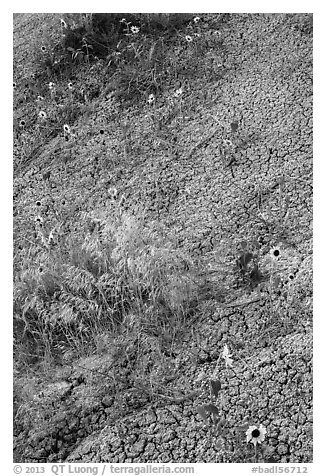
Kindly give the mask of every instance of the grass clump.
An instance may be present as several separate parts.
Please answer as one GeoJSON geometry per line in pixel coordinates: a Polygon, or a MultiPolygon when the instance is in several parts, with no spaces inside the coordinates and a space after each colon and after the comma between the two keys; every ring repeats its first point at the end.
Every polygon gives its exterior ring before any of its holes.
{"type": "Polygon", "coordinates": [[[166,241],[151,227],[146,225],[142,217],[120,214],[111,219],[103,212],[100,218],[89,217],[85,224],[85,235],[78,237],[52,236],[50,241],[43,233],[43,250],[30,249],[30,258],[21,263],[21,268],[16,277],[14,288],[14,322],[16,356],[22,355],[24,361],[51,357],[72,348],[82,354],[93,350],[94,336],[103,331],[116,331],[131,314],[142,321],[144,326],[157,336],[164,329],[169,328],[171,332],[183,322],[196,304],[197,288],[194,266],[189,256],[166,241]]]}
{"type": "MultiPolygon", "coordinates": [[[[196,267],[189,255],[178,248],[140,214],[132,215],[112,205],[110,210],[105,209],[83,216],[78,233],[69,235],[60,232],[60,225],[47,234],[45,219],[37,238],[21,261],[15,263],[16,275],[14,286],[14,351],[15,373],[14,402],[14,428],[18,437],[15,450],[18,461],[29,461],[35,458],[35,440],[47,446],[38,450],[37,458],[46,461],[61,449],[66,452],[77,436],[73,434],[70,440],[63,442],[62,421],[77,419],[75,415],[92,415],[92,401],[102,409],[101,422],[108,418],[103,412],[102,400],[109,395],[113,403],[109,417],[114,419],[124,415],[128,409],[137,408],[160,396],[165,384],[176,378],[175,345],[196,309],[199,299],[199,282],[196,267]],[[75,375],[79,369],[86,383],[73,391],[75,375]],[[64,381],[57,382],[62,368],[64,381]],[[90,368],[87,359],[96,359],[90,368]],[[65,405],[71,405],[68,413],[65,405]]],[[[85,436],[89,428],[85,423],[85,436]]]]}
{"type": "Polygon", "coordinates": [[[153,94],[158,105],[171,91],[188,90],[192,81],[205,78],[208,83],[223,75],[220,65],[210,57],[213,50],[223,48],[219,33],[212,35],[209,23],[188,14],[66,14],[62,17],[53,18],[52,35],[36,38],[29,54],[34,68],[28,71],[20,64],[14,67],[14,165],[19,167],[28,165],[43,146],[62,133],[64,123],[74,127],[96,107],[95,102],[113,96],[120,107],[144,105],[153,94]]]}

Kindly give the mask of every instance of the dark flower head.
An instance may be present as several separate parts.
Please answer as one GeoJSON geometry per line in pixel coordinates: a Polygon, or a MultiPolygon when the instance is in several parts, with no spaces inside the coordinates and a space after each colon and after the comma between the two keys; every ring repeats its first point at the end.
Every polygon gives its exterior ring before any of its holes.
{"type": "Polygon", "coordinates": [[[21,120],[20,123],[20,125],[21,127],[25,127],[26,123],[25,120],[21,120]]]}
{"type": "Polygon", "coordinates": [[[278,260],[281,254],[280,248],[276,246],[277,247],[273,247],[270,251],[271,258],[274,260],[278,260]]]}
{"type": "Polygon", "coordinates": [[[43,44],[41,47],[41,51],[44,52],[46,52],[46,48],[43,44]]]}
{"type": "Polygon", "coordinates": [[[45,119],[46,121],[47,115],[45,112],[46,111],[40,111],[39,114],[40,119],[44,121],[45,119]]]}
{"type": "Polygon", "coordinates": [[[14,81],[13,83],[13,88],[16,89],[17,87],[17,85],[14,81]]]}
{"type": "Polygon", "coordinates": [[[266,429],[261,423],[258,429],[257,426],[250,426],[246,432],[247,442],[247,443],[251,442],[252,443],[256,446],[258,442],[260,444],[264,441],[266,433],[266,429]]]}
{"type": "Polygon", "coordinates": [[[42,227],[43,223],[43,218],[41,216],[37,216],[37,218],[36,216],[34,220],[35,222],[35,223],[41,227],[42,227]]]}
{"type": "Polygon", "coordinates": [[[104,130],[103,129],[99,129],[101,130],[99,131],[102,136],[104,134],[104,130]]]}
{"type": "Polygon", "coordinates": [[[39,206],[37,207],[41,206],[41,201],[37,200],[39,201],[36,201],[36,206],[39,206]]]}

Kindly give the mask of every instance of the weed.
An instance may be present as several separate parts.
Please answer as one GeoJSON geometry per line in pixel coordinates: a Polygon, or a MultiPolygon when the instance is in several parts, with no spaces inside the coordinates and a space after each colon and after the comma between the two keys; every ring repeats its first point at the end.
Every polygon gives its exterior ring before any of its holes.
{"type": "Polygon", "coordinates": [[[258,284],[264,280],[264,276],[259,268],[259,252],[257,254],[257,247],[259,251],[259,245],[254,241],[250,244],[244,240],[240,242],[241,254],[236,260],[236,269],[240,275],[239,284],[242,285],[248,286],[250,290],[254,289],[258,284]]]}
{"type": "MultiPolygon", "coordinates": [[[[217,379],[217,375],[220,371],[219,367],[220,359],[223,359],[227,368],[231,369],[237,379],[238,377],[233,367],[233,359],[226,344],[216,364],[213,374],[209,379],[209,383],[210,403],[197,407],[197,411],[207,426],[211,431],[211,435],[212,443],[218,451],[227,447],[231,447],[238,446],[238,451],[244,453],[249,451],[240,446],[244,442],[238,437],[241,434],[246,437],[246,442],[254,444],[254,455],[253,462],[257,462],[257,443],[261,444],[265,440],[266,428],[261,424],[258,429],[254,424],[250,426],[246,423],[238,425],[233,428],[228,424],[227,412],[223,408],[223,398],[220,398],[220,394],[223,390],[221,381],[217,379]],[[232,442],[232,436],[234,439],[234,446],[232,442]]],[[[261,454],[264,455],[264,450],[261,454]]]]}
{"type": "MultiPolygon", "coordinates": [[[[190,258],[165,241],[151,229],[146,227],[141,218],[135,218],[123,212],[118,212],[113,221],[103,217],[94,221],[95,227],[83,240],[67,239],[55,228],[49,233],[43,230],[43,218],[37,216],[39,244],[43,249],[39,256],[43,266],[32,267],[26,261],[16,279],[14,296],[16,343],[31,339],[38,346],[43,349],[57,342],[65,341],[75,348],[87,337],[95,335],[101,328],[115,330],[129,313],[146,316],[157,329],[164,328],[168,323],[177,325],[180,320],[186,319],[187,314],[196,303],[196,278],[190,258]]],[[[112,189],[112,193],[116,197],[118,191],[112,189]]],[[[122,205],[111,205],[117,209],[122,205]]]]}

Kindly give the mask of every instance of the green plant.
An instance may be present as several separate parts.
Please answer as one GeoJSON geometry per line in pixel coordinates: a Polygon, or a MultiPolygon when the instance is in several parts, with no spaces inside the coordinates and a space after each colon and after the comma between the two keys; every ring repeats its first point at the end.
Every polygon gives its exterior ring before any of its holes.
{"type": "Polygon", "coordinates": [[[247,286],[252,290],[254,288],[261,282],[265,279],[262,272],[259,268],[259,251],[257,254],[257,248],[259,249],[258,243],[252,242],[254,243],[250,244],[244,240],[240,242],[241,254],[236,260],[236,268],[240,275],[240,284],[247,286]]]}
{"type": "MultiPolygon", "coordinates": [[[[250,442],[254,444],[254,462],[257,462],[257,443],[261,444],[265,440],[266,428],[260,425],[258,432],[256,426],[250,426],[248,422],[232,427],[228,422],[227,411],[223,409],[223,398],[219,398],[222,391],[222,385],[221,381],[217,379],[217,375],[220,371],[219,366],[221,358],[224,360],[226,367],[231,370],[236,378],[239,378],[233,366],[233,360],[226,343],[222,352],[217,362],[213,373],[209,380],[210,403],[199,406],[196,410],[204,421],[211,433],[212,443],[217,450],[220,450],[231,445],[232,447],[237,446],[240,453],[244,453],[247,451],[243,448],[240,448],[243,441],[244,436],[246,436],[246,443],[250,442]]],[[[263,457],[265,451],[263,447],[262,452],[263,457]]]]}
{"type": "MultiPolygon", "coordinates": [[[[78,122],[79,118],[88,114],[92,99],[112,93],[120,103],[132,101],[135,103],[146,100],[152,93],[158,99],[172,86],[176,92],[182,87],[184,93],[186,82],[195,77],[202,77],[202,69],[208,81],[210,74],[210,68],[215,75],[215,65],[206,59],[207,46],[213,48],[220,45],[219,39],[209,35],[209,27],[204,23],[197,24],[190,14],[127,14],[123,16],[118,14],[67,14],[57,22],[57,28],[49,37],[34,43],[32,52],[33,60],[33,72],[19,77],[18,72],[14,71],[14,103],[15,167],[24,167],[39,150],[45,144],[60,133],[64,124],[72,126],[78,122]],[[46,115],[46,119],[40,119],[41,111],[46,115]],[[93,78],[88,77],[91,70],[93,78]]],[[[153,114],[153,124],[159,129],[169,127],[169,123],[175,119],[182,120],[189,106],[181,97],[173,99],[173,104],[168,103],[153,114]]],[[[124,154],[128,157],[128,147],[124,147],[124,154]]]]}
{"type": "Polygon", "coordinates": [[[39,229],[40,251],[34,248],[33,254],[37,256],[38,266],[32,266],[26,261],[16,279],[14,294],[14,309],[16,336],[16,343],[31,340],[45,350],[65,342],[75,348],[81,346],[101,329],[115,330],[130,313],[144,316],[150,326],[159,333],[169,325],[173,327],[185,319],[196,303],[197,285],[193,265],[188,255],[173,247],[172,243],[165,242],[153,229],[147,226],[141,217],[136,218],[125,213],[117,213],[114,219],[108,220],[107,215],[91,219],[95,226],[85,239],[67,239],[58,231],[52,231],[51,236],[39,229]]]}

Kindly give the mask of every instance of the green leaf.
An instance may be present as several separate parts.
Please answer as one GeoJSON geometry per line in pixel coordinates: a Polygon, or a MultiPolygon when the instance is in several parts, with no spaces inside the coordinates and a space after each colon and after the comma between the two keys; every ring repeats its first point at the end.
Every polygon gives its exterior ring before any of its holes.
{"type": "Polygon", "coordinates": [[[198,408],[197,406],[197,411],[199,414],[203,419],[205,423],[206,424],[208,425],[209,423],[207,417],[206,411],[204,407],[205,406],[199,406],[198,408]]]}
{"type": "Polygon", "coordinates": [[[247,241],[244,240],[240,242],[240,244],[241,248],[245,251],[246,250],[248,245],[247,241]]]}
{"type": "Polygon", "coordinates": [[[221,382],[217,380],[211,380],[210,382],[212,393],[217,397],[219,392],[221,389],[221,382]]]}
{"type": "Polygon", "coordinates": [[[219,416],[219,412],[218,408],[215,405],[211,404],[207,404],[209,405],[204,405],[203,407],[206,411],[215,415],[219,416]]]}
{"type": "Polygon", "coordinates": [[[249,252],[248,252],[243,255],[244,259],[245,266],[252,260],[253,256],[253,254],[249,252]]]}
{"type": "Polygon", "coordinates": [[[217,429],[218,431],[221,430],[226,423],[226,419],[222,418],[219,423],[218,422],[217,429]]]}
{"type": "Polygon", "coordinates": [[[250,279],[255,283],[259,283],[259,282],[263,277],[263,276],[260,271],[258,267],[257,263],[255,263],[253,268],[250,274],[250,279]]]}
{"type": "Polygon", "coordinates": [[[253,256],[253,254],[249,252],[245,252],[236,260],[237,266],[241,269],[239,270],[245,271],[247,270],[247,266],[250,261],[252,260],[253,256]]]}

